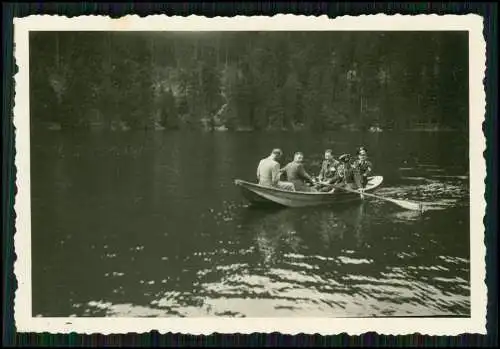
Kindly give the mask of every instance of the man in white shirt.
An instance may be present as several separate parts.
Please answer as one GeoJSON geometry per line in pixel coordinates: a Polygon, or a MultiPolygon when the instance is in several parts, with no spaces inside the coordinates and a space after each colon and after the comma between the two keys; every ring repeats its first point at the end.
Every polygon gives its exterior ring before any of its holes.
{"type": "Polygon", "coordinates": [[[280,179],[281,174],[279,161],[277,161],[282,155],[282,151],[279,149],[274,149],[269,156],[261,160],[260,161],[257,170],[257,178],[260,185],[274,187],[287,190],[294,190],[293,184],[286,182],[281,182],[280,179]]]}

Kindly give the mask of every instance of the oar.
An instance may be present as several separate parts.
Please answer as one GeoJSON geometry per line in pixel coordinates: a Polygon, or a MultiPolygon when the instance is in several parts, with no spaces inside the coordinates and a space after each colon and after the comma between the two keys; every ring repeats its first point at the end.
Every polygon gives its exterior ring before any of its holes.
{"type": "Polygon", "coordinates": [[[375,198],[388,201],[393,203],[399,206],[409,210],[413,210],[423,212],[424,208],[423,204],[419,202],[415,202],[407,200],[398,200],[380,196],[359,191],[333,185],[335,186],[332,187],[354,193],[359,194],[362,196],[366,196],[375,198]]]}

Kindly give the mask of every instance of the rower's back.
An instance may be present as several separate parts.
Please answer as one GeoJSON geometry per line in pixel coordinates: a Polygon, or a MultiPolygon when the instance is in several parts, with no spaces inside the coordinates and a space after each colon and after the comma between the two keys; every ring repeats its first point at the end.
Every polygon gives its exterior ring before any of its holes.
{"type": "Polygon", "coordinates": [[[260,160],[257,170],[257,176],[260,185],[269,186],[275,186],[279,179],[279,174],[280,166],[278,162],[270,157],[260,160]]]}

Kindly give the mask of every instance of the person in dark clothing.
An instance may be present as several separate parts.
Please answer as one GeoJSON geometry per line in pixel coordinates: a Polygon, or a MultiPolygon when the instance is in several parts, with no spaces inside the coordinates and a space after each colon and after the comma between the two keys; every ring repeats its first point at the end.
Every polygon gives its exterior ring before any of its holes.
{"type": "Polygon", "coordinates": [[[332,149],[328,149],[325,151],[324,158],[318,178],[321,182],[325,181],[330,180],[336,177],[337,173],[337,168],[340,163],[339,162],[339,161],[333,158],[332,149]]]}
{"type": "Polygon", "coordinates": [[[365,148],[361,147],[357,152],[358,158],[354,161],[353,165],[354,173],[354,178],[356,186],[360,189],[364,189],[368,182],[368,177],[372,171],[372,163],[368,160],[367,156],[367,152],[365,148]]]}
{"type": "Polygon", "coordinates": [[[339,180],[338,182],[342,185],[348,187],[352,187],[354,183],[354,175],[353,168],[351,160],[352,159],[350,154],[344,154],[339,157],[340,164],[337,170],[339,180]]]}
{"type": "Polygon", "coordinates": [[[316,187],[317,190],[323,192],[327,192],[332,190],[334,185],[339,182],[340,178],[337,170],[341,162],[333,158],[332,150],[328,148],[325,152],[325,158],[322,164],[320,172],[318,176],[318,181],[321,182],[317,184],[316,187]]]}
{"type": "Polygon", "coordinates": [[[286,174],[287,181],[293,183],[296,191],[310,192],[311,191],[316,191],[307,184],[314,184],[314,180],[306,171],[303,164],[303,155],[300,151],[294,154],[294,160],[283,167],[281,171],[286,174]]]}

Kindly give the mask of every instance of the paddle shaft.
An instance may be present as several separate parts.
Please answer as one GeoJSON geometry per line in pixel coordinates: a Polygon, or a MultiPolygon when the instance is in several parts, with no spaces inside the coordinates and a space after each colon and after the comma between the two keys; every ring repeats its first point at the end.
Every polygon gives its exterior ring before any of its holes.
{"type": "Polygon", "coordinates": [[[403,200],[398,200],[384,197],[372,194],[362,192],[355,190],[350,189],[343,187],[335,186],[335,185],[332,187],[339,189],[344,190],[348,192],[359,194],[362,196],[366,196],[388,201],[404,208],[414,210],[418,210],[422,211],[423,210],[423,206],[421,204],[403,200]]]}
{"type": "Polygon", "coordinates": [[[373,194],[362,192],[355,190],[345,188],[341,187],[333,186],[336,188],[344,190],[350,192],[359,194],[365,196],[377,198],[379,199],[392,200],[392,199],[387,198],[378,196],[373,194]]]}
{"type": "MultiPolygon", "coordinates": [[[[349,189],[344,187],[340,187],[335,185],[333,185],[333,187],[339,189],[354,193],[359,194],[365,196],[367,196],[392,201],[393,199],[382,197],[376,195],[358,191],[357,190],[349,189]]],[[[320,182],[320,184],[324,184],[328,185],[328,183],[320,182]]]]}
{"type": "Polygon", "coordinates": [[[331,185],[335,188],[344,190],[349,192],[356,193],[361,195],[365,195],[374,197],[378,198],[378,196],[371,194],[366,194],[363,192],[362,194],[362,192],[351,189],[346,189],[348,188],[341,187],[327,183],[328,182],[323,182],[319,181],[318,183],[324,185],[331,185]]]}

